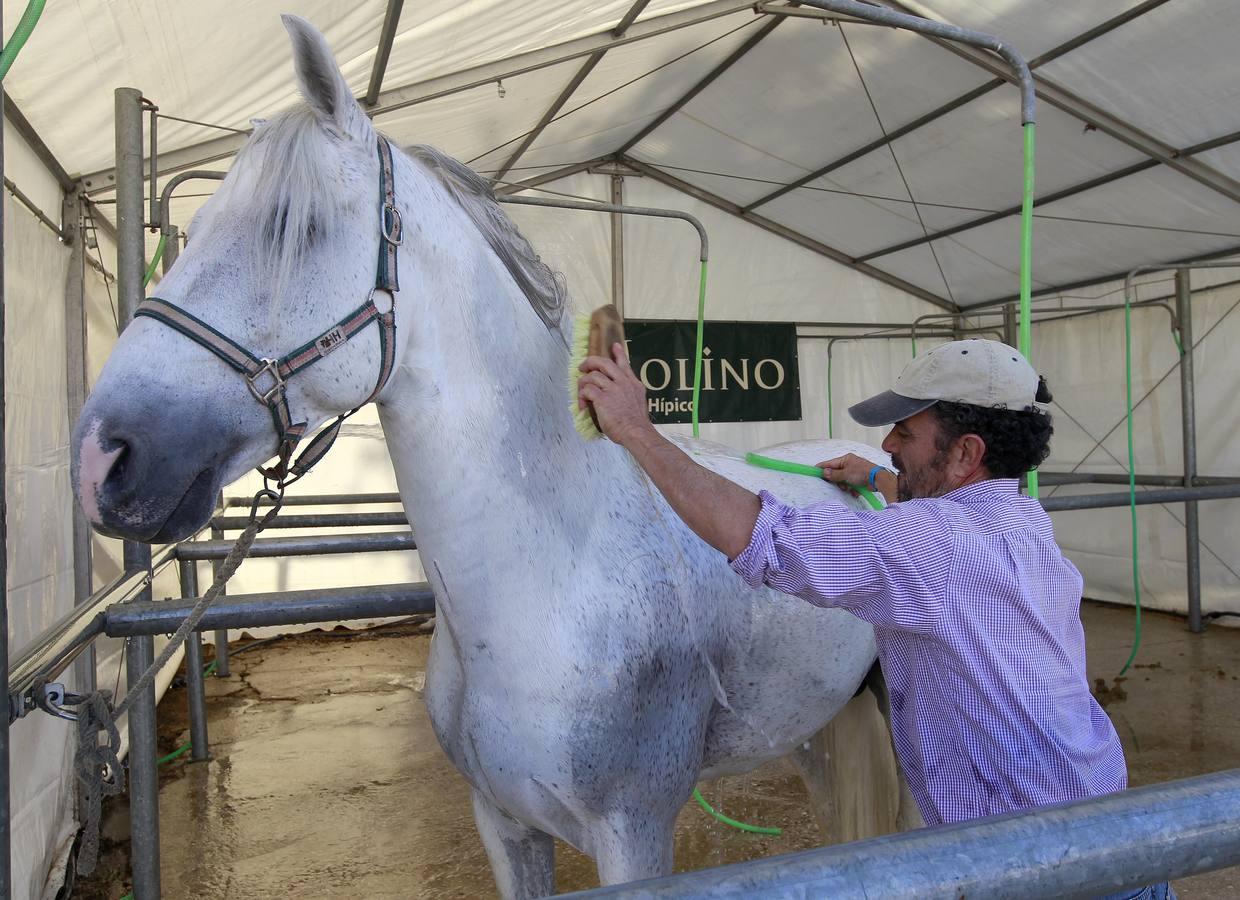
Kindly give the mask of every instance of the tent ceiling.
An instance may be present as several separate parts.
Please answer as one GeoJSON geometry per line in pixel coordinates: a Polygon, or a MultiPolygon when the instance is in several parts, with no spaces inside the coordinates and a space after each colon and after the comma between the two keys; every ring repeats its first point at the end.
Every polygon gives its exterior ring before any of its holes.
{"type": "MultiPolygon", "coordinates": [[[[968,306],[1015,293],[1018,219],[1021,179],[1018,91],[961,53],[904,31],[758,13],[746,2],[651,0],[618,43],[613,29],[634,7],[633,0],[548,5],[429,1],[404,5],[376,109],[377,125],[400,142],[433,144],[491,174],[510,164],[507,181],[523,180],[617,154],[660,171],[699,197],[873,274],[903,281],[915,294],[968,306]],[[784,185],[804,180],[805,185],[772,198],[784,185]]],[[[1039,217],[1035,227],[1035,290],[1105,278],[1139,263],[1218,253],[1240,245],[1240,93],[1227,61],[1240,26],[1240,5],[1207,0],[1109,0],[1049,6],[1040,0],[881,0],[882,4],[1002,35],[1026,54],[1045,83],[1037,128],[1039,217]]],[[[4,88],[66,170],[93,174],[90,190],[106,189],[112,153],[112,89],[137,85],[168,114],[238,129],[295,101],[289,50],[277,14],[290,8],[322,28],[359,97],[371,80],[386,8],[385,0],[235,0],[155,5],[130,2],[50,5],[4,88]]],[[[245,136],[163,119],[160,124],[161,169],[232,154],[245,136]]],[[[5,18],[14,22],[25,2],[7,0],[5,18]]],[[[177,202],[176,215],[189,215],[199,197],[177,202]]]]}

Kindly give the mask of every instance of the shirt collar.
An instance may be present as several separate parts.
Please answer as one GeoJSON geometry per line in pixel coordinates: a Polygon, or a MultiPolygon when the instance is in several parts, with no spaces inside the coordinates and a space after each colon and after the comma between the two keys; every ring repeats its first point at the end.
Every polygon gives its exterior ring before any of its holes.
{"type": "Polygon", "coordinates": [[[1015,495],[1019,493],[1019,479],[993,478],[983,480],[957,489],[943,495],[942,499],[958,502],[968,502],[998,496],[1015,495]]]}

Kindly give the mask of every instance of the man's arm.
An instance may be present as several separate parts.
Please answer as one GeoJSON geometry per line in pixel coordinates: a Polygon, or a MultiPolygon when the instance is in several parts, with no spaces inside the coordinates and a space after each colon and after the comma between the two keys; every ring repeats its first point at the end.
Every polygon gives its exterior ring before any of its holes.
{"type": "Polygon", "coordinates": [[[591,402],[603,433],[631,453],[680,517],[698,536],[732,560],[749,544],[761,505],[758,496],[695,462],[654,428],[647,415],[645,388],[630,367],[622,345],[617,343],[612,346],[613,359],[589,357],[582,363],[578,403],[591,402]]]}

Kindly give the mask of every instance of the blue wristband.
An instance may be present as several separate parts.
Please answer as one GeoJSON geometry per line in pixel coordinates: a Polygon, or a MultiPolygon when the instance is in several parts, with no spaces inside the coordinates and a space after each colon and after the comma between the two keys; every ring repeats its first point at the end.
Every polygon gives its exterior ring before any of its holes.
{"type": "Polygon", "coordinates": [[[881,471],[886,471],[885,466],[877,465],[870,470],[868,478],[868,484],[871,490],[878,490],[876,483],[876,476],[881,471]]]}

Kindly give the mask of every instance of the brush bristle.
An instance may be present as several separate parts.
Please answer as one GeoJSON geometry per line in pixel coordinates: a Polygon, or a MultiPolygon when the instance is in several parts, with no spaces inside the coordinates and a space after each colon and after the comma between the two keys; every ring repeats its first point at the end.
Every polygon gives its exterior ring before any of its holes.
{"type": "Polygon", "coordinates": [[[589,409],[579,409],[577,392],[580,375],[579,367],[588,354],[591,315],[587,312],[574,317],[572,349],[569,365],[569,399],[575,430],[586,440],[602,437],[601,433],[595,425],[589,409]]]}

